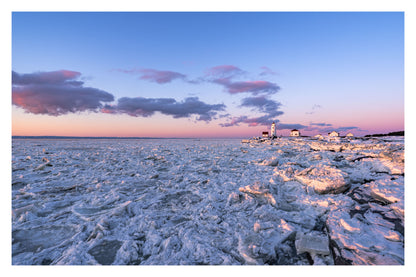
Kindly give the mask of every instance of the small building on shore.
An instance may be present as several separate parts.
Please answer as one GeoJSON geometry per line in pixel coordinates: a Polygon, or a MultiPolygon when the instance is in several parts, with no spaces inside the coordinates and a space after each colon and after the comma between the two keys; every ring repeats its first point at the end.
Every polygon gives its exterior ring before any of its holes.
{"type": "Polygon", "coordinates": [[[315,139],[322,140],[324,137],[320,134],[318,134],[314,136],[315,139]]]}
{"type": "Polygon", "coordinates": [[[268,138],[269,137],[269,133],[267,131],[263,131],[262,134],[262,138],[268,138]]]}
{"type": "Polygon", "coordinates": [[[328,133],[328,136],[333,137],[338,137],[339,135],[339,133],[335,131],[331,131],[333,132],[328,133]]]}
{"type": "Polygon", "coordinates": [[[293,129],[292,131],[291,129],[290,136],[295,137],[299,137],[300,135],[300,134],[299,130],[295,129],[293,129]]]}

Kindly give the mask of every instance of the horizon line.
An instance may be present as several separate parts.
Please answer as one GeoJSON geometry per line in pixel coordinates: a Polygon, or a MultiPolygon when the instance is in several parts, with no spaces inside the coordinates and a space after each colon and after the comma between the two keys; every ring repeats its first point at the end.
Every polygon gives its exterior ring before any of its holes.
{"type": "MultiPolygon", "coordinates": [[[[30,138],[37,139],[243,139],[248,137],[154,137],[124,136],[65,136],[43,135],[36,136],[34,135],[12,135],[11,138],[14,139],[32,139],[30,138]]],[[[384,134],[378,134],[380,133],[372,134],[368,134],[364,136],[353,136],[356,137],[380,136],[388,136],[394,135],[399,133],[403,133],[403,137],[405,131],[403,130],[401,131],[395,131],[384,134]]],[[[280,135],[276,137],[291,137],[291,135],[287,136],[280,135]]],[[[308,136],[302,135],[299,137],[313,137],[313,135],[308,136]]],[[[253,138],[257,136],[253,136],[253,138]]],[[[344,136],[339,136],[342,137],[344,136]]]]}
{"type": "Polygon", "coordinates": [[[42,138],[46,139],[50,138],[57,139],[107,139],[210,139],[233,138],[240,139],[240,137],[150,137],[128,136],[55,136],[51,135],[45,136],[41,135],[37,136],[29,135],[12,135],[12,139],[36,138],[42,138]]]}

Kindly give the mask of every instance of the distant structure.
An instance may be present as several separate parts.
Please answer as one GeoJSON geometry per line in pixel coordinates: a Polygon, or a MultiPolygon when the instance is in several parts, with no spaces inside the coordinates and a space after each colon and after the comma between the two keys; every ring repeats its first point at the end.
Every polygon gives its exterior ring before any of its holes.
{"type": "Polygon", "coordinates": [[[274,121],[271,126],[271,132],[270,136],[273,138],[276,137],[276,125],[274,121]]]}
{"type": "Polygon", "coordinates": [[[320,134],[318,134],[313,137],[319,140],[322,140],[324,137],[320,134]]]}
{"type": "Polygon", "coordinates": [[[269,137],[269,133],[267,131],[263,131],[262,133],[262,137],[264,138],[268,138],[269,137]]]}
{"type": "Polygon", "coordinates": [[[328,133],[328,136],[333,137],[338,137],[339,135],[339,133],[335,131],[331,131],[333,132],[328,133]]]}
{"type": "Polygon", "coordinates": [[[348,137],[352,137],[355,136],[351,133],[349,133],[345,136],[348,137]]]}
{"type": "Polygon", "coordinates": [[[299,137],[300,135],[300,134],[299,130],[295,129],[293,129],[292,131],[291,129],[290,136],[295,137],[299,137]]]}

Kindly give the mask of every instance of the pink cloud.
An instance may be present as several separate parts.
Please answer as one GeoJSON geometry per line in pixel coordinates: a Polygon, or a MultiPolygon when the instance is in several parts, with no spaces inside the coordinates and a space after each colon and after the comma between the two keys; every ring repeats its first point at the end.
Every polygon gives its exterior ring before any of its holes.
{"type": "Polygon", "coordinates": [[[247,92],[253,93],[255,95],[262,93],[268,93],[272,94],[277,92],[281,89],[279,86],[273,83],[266,81],[246,81],[234,82],[229,79],[231,78],[224,78],[220,79],[217,79],[212,82],[223,85],[228,92],[232,94],[247,92]]]}
{"type": "Polygon", "coordinates": [[[255,94],[263,92],[268,92],[272,93],[276,92],[281,88],[275,84],[265,81],[244,81],[242,82],[234,82],[227,85],[228,92],[231,93],[251,92],[255,94]]]}
{"type": "Polygon", "coordinates": [[[238,76],[245,74],[246,72],[237,67],[233,65],[221,65],[210,68],[206,71],[205,80],[206,81],[218,84],[224,86],[226,91],[232,94],[247,92],[251,93],[255,95],[262,93],[274,94],[280,90],[280,87],[273,83],[266,81],[259,80],[253,81],[233,81],[238,76]]]}

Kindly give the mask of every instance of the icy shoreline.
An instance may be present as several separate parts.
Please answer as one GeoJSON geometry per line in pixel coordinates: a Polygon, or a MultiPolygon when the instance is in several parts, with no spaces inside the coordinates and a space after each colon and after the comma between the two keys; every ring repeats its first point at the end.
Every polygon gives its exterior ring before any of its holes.
{"type": "Polygon", "coordinates": [[[17,139],[12,141],[12,264],[138,264],[142,265],[221,264],[327,264],[404,264],[404,137],[399,137],[325,141],[308,138],[281,138],[260,143],[243,143],[239,140],[133,140],[107,140],[103,139],[63,140],[17,139]]]}

